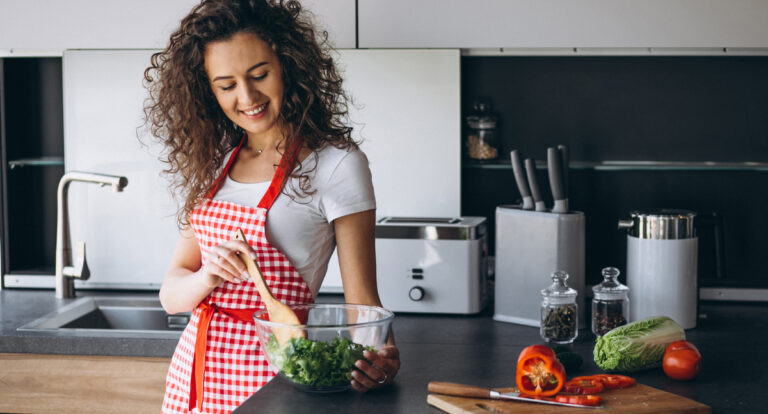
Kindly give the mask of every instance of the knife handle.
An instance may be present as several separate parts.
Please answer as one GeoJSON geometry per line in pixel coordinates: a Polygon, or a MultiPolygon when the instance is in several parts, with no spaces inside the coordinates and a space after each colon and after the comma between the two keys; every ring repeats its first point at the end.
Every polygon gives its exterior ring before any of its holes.
{"type": "Polygon", "coordinates": [[[434,393],[440,394],[474,398],[490,398],[490,390],[485,388],[455,383],[445,382],[428,382],[428,391],[434,393]]]}
{"type": "Polygon", "coordinates": [[[562,166],[562,184],[563,188],[564,198],[567,199],[569,192],[568,193],[569,181],[568,177],[569,175],[569,167],[570,159],[569,154],[568,147],[564,145],[558,145],[558,148],[561,160],[562,166]]]}
{"type": "Polygon", "coordinates": [[[535,205],[535,211],[546,211],[546,207],[543,198],[541,194],[540,189],[537,178],[536,173],[535,160],[528,158],[524,160],[528,182],[535,205]]]}
{"type": "Polygon", "coordinates": [[[552,213],[567,213],[567,208],[562,183],[562,165],[558,149],[550,146],[547,151],[547,161],[550,186],[554,201],[554,205],[552,209],[552,213]]]}
{"type": "Polygon", "coordinates": [[[510,153],[511,162],[513,170],[514,177],[519,191],[523,200],[523,204],[522,208],[525,210],[533,209],[533,204],[530,191],[526,182],[525,175],[519,153],[517,150],[512,150],[510,153]]]}

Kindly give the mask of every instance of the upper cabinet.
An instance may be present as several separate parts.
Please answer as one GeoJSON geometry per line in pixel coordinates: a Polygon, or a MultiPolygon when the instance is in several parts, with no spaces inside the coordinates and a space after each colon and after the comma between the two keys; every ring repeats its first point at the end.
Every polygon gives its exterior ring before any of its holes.
{"type": "Polygon", "coordinates": [[[721,48],[749,49],[768,47],[768,2],[753,0],[526,0],[386,0],[358,0],[359,26],[359,48],[500,48],[519,49],[542,48],[721,48]]]}
{"type": "Polygon", "coordinates": [[[328,32],[330,42],[335,48],[345,49],[356,48],[356,37],[357,33],[356,18],[356,0],[301,0],[302,5],[312,12],[315,18],[315,23],[318,28],[328,32]]]}
{"type": "MultiPolygon", "coordinates": [[[[171,32],[178,26],[180,21],[199,0],[142,0],[120,1],[86,0],[38,0],[34,1],[16,0],[0,0],[0,54],[59,55],[66,49],[153,49],[166,47],[171,32]]],[[[303,0],[304,6],[313,12],[317,25],[329,32],[329,40],[336,48],[355,48],[355,0],[303,0]]]]}

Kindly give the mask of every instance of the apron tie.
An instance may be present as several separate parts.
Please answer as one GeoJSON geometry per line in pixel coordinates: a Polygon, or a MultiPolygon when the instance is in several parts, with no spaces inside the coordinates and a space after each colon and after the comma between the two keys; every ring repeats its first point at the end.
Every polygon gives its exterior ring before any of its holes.
{"type": "Polygon", "coordinates": [[[189,408],[191,410],[197,405],[198,410],[202,412],[203,400],[203,390],[205,359],[205,354],[207,347],[208,328],[213,315],[217,312],[222,313],[235,319],[248,323],[253,323],[252,319],[254,314],[258,309],[232,309],[222,308],[212,303],[207,299],[200,303],[198,307],[201,311],[199,316],[193,361],[192,363],[189,408]]]}

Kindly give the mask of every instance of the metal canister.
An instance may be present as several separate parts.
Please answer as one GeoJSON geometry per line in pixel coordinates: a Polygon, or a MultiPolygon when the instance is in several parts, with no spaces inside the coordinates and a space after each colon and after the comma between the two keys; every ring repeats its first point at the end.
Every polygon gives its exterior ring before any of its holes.
{"type": "Polygon", "coordinates": [[[647,212],[633,211],[629,220],[619,220],[619,228],[627,231],[627,265],[626,278],[630,293],[630,314],[633,321],[653,316],[669,316],[685,329],[690,329],[696,326],[698,298],[697,271],[698,249],[698,240],[695,233],[694,221],[696,213],[686,210],[656,210],[647,212]]]}

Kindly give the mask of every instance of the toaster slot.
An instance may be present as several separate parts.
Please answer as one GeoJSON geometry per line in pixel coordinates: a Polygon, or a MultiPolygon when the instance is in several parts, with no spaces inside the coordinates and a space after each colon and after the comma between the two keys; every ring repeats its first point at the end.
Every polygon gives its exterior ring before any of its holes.
{"type": "Polygon", "coordinates": [[[459,218],[451,218],[429,217],[385,217],[378,222],[381,223],[404,224],[455,224],[463,221],[459,218]]]}

